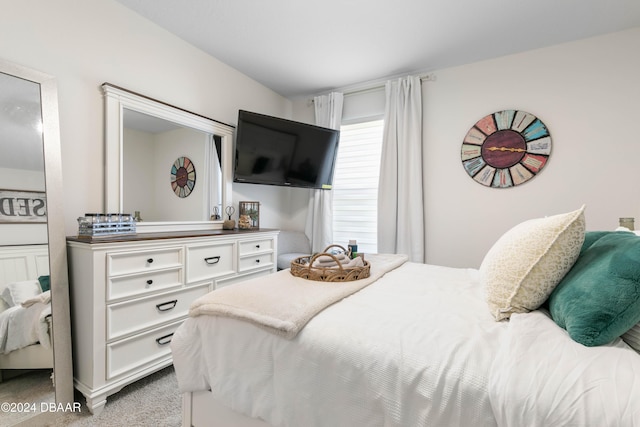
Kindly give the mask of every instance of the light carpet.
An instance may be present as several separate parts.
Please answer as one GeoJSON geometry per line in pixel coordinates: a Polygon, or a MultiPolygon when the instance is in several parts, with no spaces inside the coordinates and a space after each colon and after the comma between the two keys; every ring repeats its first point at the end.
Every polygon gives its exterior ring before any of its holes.
{"type": "Polygon", "coordinates": [[[53,420],[47,420],[37,419],[20,426],[49,427],[65,427],[69,426],[78,427],[90,426],[94,427],[109,427],[113,426],[142,427],[151,426],[156,427],[177,427],[181,425],[182,419],[182,396],[178,389],[178,385],[173,366],[170,366],[123,388],[120,392],[108,397],[107,402],[102,412],[98,415],[92,415],[86,406],[84,397],[76,391],[75,401],[81,402],[81,411],[77,413],[57,413],[53,420]]]}

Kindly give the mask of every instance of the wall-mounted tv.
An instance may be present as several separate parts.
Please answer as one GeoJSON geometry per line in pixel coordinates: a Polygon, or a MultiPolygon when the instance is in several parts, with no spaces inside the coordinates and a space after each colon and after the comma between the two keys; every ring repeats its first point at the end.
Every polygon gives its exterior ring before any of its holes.
{"type": "Polygon", "coordinates": [[[234,176],[234,182],[323,189],[331,189],[334,167],[340,131],[247,111],[240,110],[237,123],[234,176]]]}

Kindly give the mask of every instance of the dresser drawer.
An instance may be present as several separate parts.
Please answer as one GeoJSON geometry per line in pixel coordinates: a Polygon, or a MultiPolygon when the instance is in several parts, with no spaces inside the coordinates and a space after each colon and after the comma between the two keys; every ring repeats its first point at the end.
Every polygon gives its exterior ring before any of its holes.
{"type": "Polygon", "coordinates": [[[211,279],[217,277],[233,274],[235,273],[234,256],[235,242],[223,242],[223,243],[203,245],[195,245],[187,247],[187,282],[192,282],[211,279]]]}
{"type": "Polygon", "coordinates": [[[181,286],[183,282],[182,278],[183,272],[183,268],[174,268],[166,270],[158,270],[149,272],[134,274],[127,276],[118,276],[108,279],[107,286],[107,301],[111,301],[116,299],[142,296],[142,295],[181,286]]]}
{"type": "Polygon", "coordinates": [[[106,345],[106,375],[108,380],[117,376],[131,371],[138,370],[164,359],[171,357],[170,343],[174,332],[183,322],[179,321],[169,325],[106,345]]]}
{"type": "Polygon", "coordinates": [[[109,276],[121,275],[146,271],[170,268],[183,265],[183,251],[182,247],[175,247],[171,248],[167,248],[151,250],[107,253],[107,271],[109,276]]]}
{"type": "Polygon", "coordinates": [[[160,295],[107,305],[107,339],[111,340],[171,321],[177,320],[187,315],[190,305],[195,299],[208,293],[210,288],[210,283],[208,284],[184,288],[178,291],[164,293],[160,295]]]}
{"type": "Polygon", "coordinates": [[[242,257],[239,262],[239,271],[242,272],[253,269],[257,268],[261,268],[273,265],[274,261],[274,253],[267,253],[263,254],[242,257]]]}
{"type": "Polygon", "coordinates": [[[269,251],[273,251],[274,247],[274,242],[273,238],[264,238],[266,239],[247,240],[239,242],[239,252],[240,256],[249,254],[258,253],[269,251]]]}

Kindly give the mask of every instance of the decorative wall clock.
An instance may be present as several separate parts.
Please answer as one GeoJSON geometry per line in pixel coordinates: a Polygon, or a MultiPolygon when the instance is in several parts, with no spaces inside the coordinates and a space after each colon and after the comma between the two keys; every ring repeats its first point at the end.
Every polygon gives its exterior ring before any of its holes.
{"type": "Polygon", "coordinates": [[[545,167],[551,152],[551,137],[544,123],[535,116],[527,112],[514,110],[502,110],[486,116],[477,122],[467,133],[462,144],[461,155],[462,163],[466,171],[474,180],[483,185],[496,188],[506,188],[516,186],[528,181],[538,174],[545,167]]]}
{"type": "Polygon", "coordinates": [[[178,197],[185,198],[192,192],[196,181],[196,173],[194,165],[190,159],[186,157],[179,157],[172,166],[171,171],[171,186],[174,192],[178,197]]]}

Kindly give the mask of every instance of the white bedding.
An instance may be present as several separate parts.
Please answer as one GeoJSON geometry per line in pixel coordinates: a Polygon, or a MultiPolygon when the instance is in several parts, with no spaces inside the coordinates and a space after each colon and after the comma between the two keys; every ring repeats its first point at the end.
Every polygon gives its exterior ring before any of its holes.
{"type": "Polygon", "coordinates": [[[46,317],[51,314],[51,308],[50,303],[34,302],[28,308],[21,305],[13,306],[0,313],[0,353],[5,354],[10,352],[40,342],[46,349],[51,348],[47,321],[46,317]]]}
{"type": "Polygon", "coordinates": [[[290,341],[249,323],[225,317],[201,316],[187,319],[174,335],[171,345],[180,389],[184,392],[211,389],[213,398],[240,413],[262,419],[274,426],[308,427],[321,426],[437,426],[640,426],[640,356],[619,339],[607,346],[588,348],[576,343],[542,311],[514,315],[511,321],[496,322],[489,312],[476,270],[406,263],[369,286],[319,313],[290,341]]]}
{"type": "Polygon", "coordinates": [[[487,390],[489,371],[499,345],[504,336],[507,324],[495,322],[486,307],[476,270],[448,268],[407,263],[369,286],[321,312],[308,323],[295,339],[289,340],[267,332],[251,324],[225,317],[201,316],[187,319],[173,336],[172,345],[174,364],[182,392],[211,388],[214,397],[238,412],[263,419],[275,426],[405,426],[496,425],[487,390]]]}
{"type": "Polygon", "coordinates": [[[606,346],[586,347],[571,340],[566,331],[558,327],[544,310],[529,313],[512,315],[507,336],[501,346],[492,369],[489,391],[496,418],[499,426],[621,426],[640,426],[640,356],[619,338],[606,346]]]}

